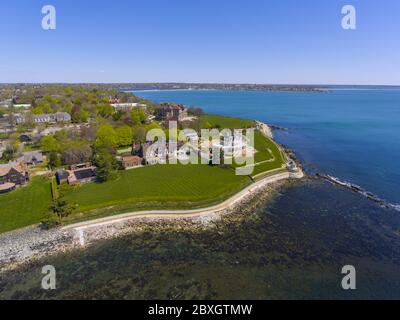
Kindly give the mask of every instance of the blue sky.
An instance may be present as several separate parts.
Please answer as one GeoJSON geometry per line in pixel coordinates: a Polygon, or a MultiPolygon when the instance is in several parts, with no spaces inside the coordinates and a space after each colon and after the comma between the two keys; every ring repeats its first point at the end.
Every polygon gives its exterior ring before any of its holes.
{"type": "Polygon", "coordinates": [[[200,82],[334,84],[400,84],[400,0],[246,0],[90,0],[2,0],[0,6],[0,82],[200,82]],[[41,28],[41,7],[48,4],[54,5],[57,11],[57,30],[45,31],[41,28]],[[344,30],[341,26],[341,7],[351,3],[357,10],[357,30],[344,30]]]}

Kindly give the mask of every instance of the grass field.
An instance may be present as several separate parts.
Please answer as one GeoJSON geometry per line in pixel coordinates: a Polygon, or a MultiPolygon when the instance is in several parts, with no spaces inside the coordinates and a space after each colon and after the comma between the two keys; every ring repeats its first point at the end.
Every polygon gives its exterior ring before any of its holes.
{"type": "Polygon", "coordinates": [[[24,145],[24,152],[27,152],[40,150],[40,147],[41,146],[32,144],[26,143],[24,145]]]}
{"type": "Polygon", "coordinates": [[[205,165],[158,165],[119,172],[117,179],[102,184],[94,183],[84,185],[67,193],[64,198],[71,204],[77,205],[76,211],[81,212],[118,205],[118,210],[135,208],[139,205],[144,208],[155,208],[172,207],[177,209],[182,208],[190,208],[204,206],[222,201],[241,189],[252,181],[246,176],[236,176],[234,171],[228,168],[212,167],[205,165]]]}
{"type": "Polygon", "coordinates": [[[130,154],[132,151],[132,147],[124,147],[126,148],[121,148],[117,149],[117,155],[130,154]]]}
{"type": "Polygon", "coordinates": [[[275,143],[271,140],[262,135],[259,131],[255,131],[254,134],[254,146],[257,151],[255,155],[254,155],[256,164],[258,162],[269,160],[272,160],[273,158],[277,158],[281,157],[281,154],[275,143]]]}
{"type": "Polygon", "coordinates": [[[276,143],[272,140],[263,136],[259,131],[255,131],[255,147],[258,152],[255,155],[255,164],[253,172],[253,177],[258,174],[263,172],[277,169],[282,168],[285,162],[281,151],[276,143]]]}
{"type": "MultiPolygon", "coordinates": [[[[282,168],[285,162],[281,151],[276,143],[272,140],[266,137],[259,131],[254,131],[254,146],[257,151],[254,156],[254,167],[252,175],[253,177],[260,173],[273,170],[282,168]]],[[[233,167],[239,167],[234,162],[233,167]]]]}
{"type": "MultiPolygon", "coordinates": [[[[206,207],[223,201],[250,184],[252,180],[247,176],[237,176],[234,169],[235,165],[231,167],[212,166],[200,165],[159,165],[146,167],[125,171],[118,171],[115,179],[104,183],[91,183],[76,187],[69,187],[61,189],[63,196],[70,204],[75,206],[74,213],[66,219],[66,223],[74,222],[137,210],[156,209],[186,209],[206,207]]],[[[0,195],[0,233],[23,227],[40,222],[43,218],[51,202],[51,186],[50,181],[35,176],[28,186],[4,195],[0,195]]],[[[252,176],[265,172],[281,168],[284,163],[284,159],[281,151],[275,142],[263,136],[259,131],[255,131],[255,164],[252,176]]],[[[221,128],[245,128],[254,126],[254,121],[214,115],[203,115],[201,119],[221,128]]]]}
{"type": "Polygon", "coordinates": [[[217,115],[213,115],[207,114],[201,116],[201,120],[203,121],[203,125],[206,122],[210,123],[212,127],[218,126],[223,129],[226,128],[230,129],[234,129],[254,127],[256,121],[252,120],[248,120],[237,118],[217,115]]]}
{"type": "Polygon", "coordinates": [[[51,196],[50,181],[39,177],[34,177],[30,182],[28,186],[16,190],[7,194],[0,195],[0,233],[28,226],[37,223],[41,221],[51,202],[51,196]]]}

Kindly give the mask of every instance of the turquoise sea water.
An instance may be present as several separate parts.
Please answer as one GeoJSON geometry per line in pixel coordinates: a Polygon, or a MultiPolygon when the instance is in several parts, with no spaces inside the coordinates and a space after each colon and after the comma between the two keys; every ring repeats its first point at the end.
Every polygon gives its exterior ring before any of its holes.
{"type": "Polygon", "coordinates": [[[158,102],[171,101],[201,107],[207,112],[259,120],[288,128],[288,131],[276,131],[275,136],[277,140],[295,150],[308,171],[326,173],[358,185],[392,203],[400,203],[400,90],[334,90],[329,93],[296,93],[245,91],[172,91],[135,91],[138,96],[158,102]]]}

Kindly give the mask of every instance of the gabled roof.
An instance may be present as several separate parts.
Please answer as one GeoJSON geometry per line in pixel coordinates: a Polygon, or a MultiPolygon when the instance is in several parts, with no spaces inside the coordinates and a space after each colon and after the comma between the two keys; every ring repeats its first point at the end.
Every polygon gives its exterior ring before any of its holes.
{"type": "Polygon", "coordinates": [[[23,154],[23,158],[25,163],[29,163],[33,161],[33,160],[40,161],[40,162],[43,161],[43,154],[41,152],[37,151],[33,151],[31,152],[27,152],[23,154]]]}
{"type": "Polygon", "coordinates": [[[17,171],[22,174],[26,171],[26,167],[23,164],[19,163],[10,163],[6,164],[0,165],[0,176],[4,176],[8,174],[11,169],[13,169],[17,171]]]}

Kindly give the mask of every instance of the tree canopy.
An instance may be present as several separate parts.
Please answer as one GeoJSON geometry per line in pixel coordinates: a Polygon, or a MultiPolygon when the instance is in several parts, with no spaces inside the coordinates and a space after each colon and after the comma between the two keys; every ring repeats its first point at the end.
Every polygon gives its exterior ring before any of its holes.
{"type": "Polygon", "coordinates": [[[118,146],[127,146],[131,144],[132,144],[133,136],[133,132],[132,128],[127,125],[123,125],[123,126],[117,128],[116,131],[117,136],[118,140],[118,146]]]}
{"type": "Polygon", "coordinates": [[[48,135],[48,136],[43,137],[40,142],[41,149],[46,152],[50,152],[49,153],[53,152],[57,152],[61,151],[61,146],[58,140],[52,135],[48,135]]]}
{"type": "Polygon", "coordinates": [[[101,125],[97,132],[96,136],[95,145],[96,148],[105,148],[109,149],[118,146],[118,136],[116,132],[112,126],[108,124],[104,124],[102,125],[101,125]]]}

